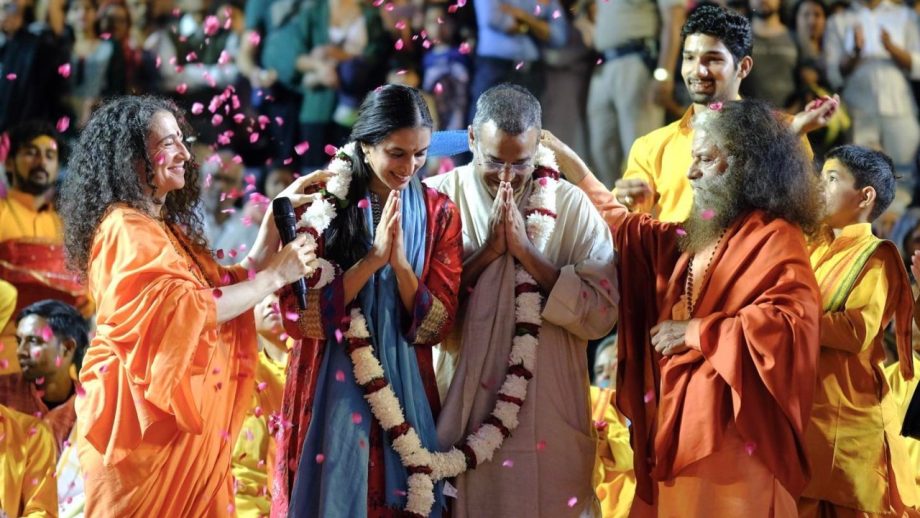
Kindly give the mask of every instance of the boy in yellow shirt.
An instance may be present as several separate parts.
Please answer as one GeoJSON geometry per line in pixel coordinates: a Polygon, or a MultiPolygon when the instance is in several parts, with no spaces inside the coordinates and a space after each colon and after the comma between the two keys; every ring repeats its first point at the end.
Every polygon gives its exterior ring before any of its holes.
{"type": "Polygon", "coordinates": [[[872,236],[871,222],[885,210],[894,197],[895,183],[892,160],[878,151],[848,145],[829,150],[822,172],[826,198],[825,229],[812,244],[811,262],[821,290],[823,313],[821,322],[817,385],[810,424],[806,432],[806,451],[811,467],[811,479],[799,502],[800,516],[877,515],[896,513],[899,517],[920,504],[920,497],[900,430],[900,413],[892,398],[883,397],[891,391],[883,371],[884,352],[883,333],[890,321],[895,320],[902,375],[909,380],[913,375],[910,328],[912,294],[904,265],[894,244],[872,236]]]}

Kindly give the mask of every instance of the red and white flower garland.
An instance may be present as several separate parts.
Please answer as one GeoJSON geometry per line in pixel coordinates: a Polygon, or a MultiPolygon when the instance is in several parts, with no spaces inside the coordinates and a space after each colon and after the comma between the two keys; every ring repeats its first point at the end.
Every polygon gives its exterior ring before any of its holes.
{"type": "MultiPolygon", "coordinates": [[[[528,382],[533,375],[542,319],[543,296],[536,281],[517,261],[515,267],[515,331],[504,381],[500,389],[494,409],[478,428],[456,446],[445,452],[432,452],[424,447],[414,428],[406,420],[399,401],[392,389],[374,352],[365,318],[359,308],[351,308],[349,327],[345,333],[346,351],[350,356],[356,381],[363,389],[373,415],[390,437],[392,445],[409,474],[406,511],[417,516],[428,516],[434,503],[434,484],[440,480],[456,476],[491,459],[495,452],[518,425],[518,415],[526,397],[528,382]]],[[[557,214],[555,192],[559,182],[558,168],[551,151],[540,144],[535,158],[536,168],[533,174],[534,186],[524,214],[527,235],[542,254],[554,230],[557,214]]],[[[329,167],[334,174],[326,184],[326,193],[340,200],[346,199],[351,178],[351,165],[355,153],[353,141],[339,150],[329,167]]],[[[306,211],[297,225],[318,240],[335,216],[334,200],[318,199],[306,211]]],[[[331,282],[335,274],[334,265],[321,259],[321,264],[310,283],[312,288],[320,288],[331,282]]]]}

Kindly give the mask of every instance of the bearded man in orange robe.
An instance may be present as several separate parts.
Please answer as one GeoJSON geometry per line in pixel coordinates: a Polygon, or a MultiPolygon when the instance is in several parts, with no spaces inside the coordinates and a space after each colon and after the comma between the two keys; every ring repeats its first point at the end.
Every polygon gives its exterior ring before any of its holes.
{"type": "Polygon", "coordinates": [[[752,99],[717,105],[693,119],[695,133],[688,176],[694,189],[694,209],[683,224],[660,223],[645,215],[629,214],[594,177],[577,156],[548,134],[544,139],[557,149],[561,171],[587,192],[611,228],[620,259],[621,312],[617,406],[631,420],[637,491],[632,516],[796,516],[796,500],[808,481],[809,467],[803,450],[804,432],[812,404],[819,346],[820,293],[809,262],[804,233],[813,231],[821,212],[816,177],[798,140],[766,104],[752,99]]]}

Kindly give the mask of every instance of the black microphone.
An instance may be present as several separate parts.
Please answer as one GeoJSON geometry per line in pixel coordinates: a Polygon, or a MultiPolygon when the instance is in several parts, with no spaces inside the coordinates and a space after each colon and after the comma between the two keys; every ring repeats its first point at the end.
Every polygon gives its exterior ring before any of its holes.
{"type": "MultiPolygon", "coordinates": [[[[286,245],[295,239],[296,235],[296,219],[293,206],[289,198],[285,197],[279,197],[273,200],[272,207],[275,224],[278,230],[283,244],[286,245]]],[[[304,278],[300,278],[290,285],[297,298],[298,305],[301,310],[306,310],[307,306],[307,290],[304,278]]]]}

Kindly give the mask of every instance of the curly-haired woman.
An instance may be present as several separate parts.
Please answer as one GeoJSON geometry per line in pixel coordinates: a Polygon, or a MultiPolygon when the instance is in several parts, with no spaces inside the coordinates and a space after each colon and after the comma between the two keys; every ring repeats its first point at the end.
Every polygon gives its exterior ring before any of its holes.
{"type": "MultiPolygon", "coordinates": [[[[256,351],[255,329],[250,309],[268,294],[313,271],[314,253],[301,237],[279,251],[280,240],[269,213],[262,222],[258,240],[240,266],[220,267],[206,248],[200,220],[194,209],[199,196],[199,168],[184,143],[188,126],[182,112],[170,101],[149,97],[121,97],[110,102],[95,113],[82,132],[63,185],[61,204],[70,266],[86,275],[90,291],[97,304],[97,332],[87,352],[80,376],[85,396],[78,398],[79,456],[86,478],[86,516],[218,516],[232,513],[231,450],[250,400],[256,351]]],[[[311,199],[302,190],[322,175],[312,175],[299,179],[283,192],[296,206],[311,199]]]]}

